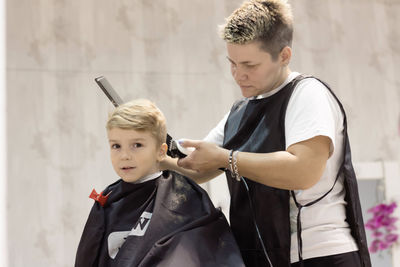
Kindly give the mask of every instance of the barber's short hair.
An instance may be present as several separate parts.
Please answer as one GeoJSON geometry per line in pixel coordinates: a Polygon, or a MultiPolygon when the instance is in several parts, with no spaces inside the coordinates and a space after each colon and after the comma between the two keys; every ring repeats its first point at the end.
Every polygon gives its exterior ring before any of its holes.
{"type": "Polygon", "coordinates": [[[166,142],[167,129],[166,128],[166,120],[163,114],[157,107],[154,103],[146,99],[138,99],[126,103],[119,106],[110,114],[106,126],[107,130],[110,130],[114,128],[129,129],[129,130],[144,131],[150,132],[156,140],[158,145],[166,142]]]}
{"type": "Polygon", "coordinates": [[[263,50],[271,54],[272,58],[276,59],[283,48],[287,46],[291,47],[293,35],[293,18],[291,8],[286,0],[247,0],[226,19],[226,23],[220,27],[222,37],[227,43],[242,44],[246,44],[255,41],[259,41],[263,50]]]}

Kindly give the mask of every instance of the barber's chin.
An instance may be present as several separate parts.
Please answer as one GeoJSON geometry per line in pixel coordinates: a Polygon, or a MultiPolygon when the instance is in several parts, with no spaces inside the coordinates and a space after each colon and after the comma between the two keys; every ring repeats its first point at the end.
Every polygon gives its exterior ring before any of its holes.
{"type": "Polygon", "coordinates": [[[251,86],[240,86],[243,97],[249,98],[255,96],[255,92],[251,86]]]}

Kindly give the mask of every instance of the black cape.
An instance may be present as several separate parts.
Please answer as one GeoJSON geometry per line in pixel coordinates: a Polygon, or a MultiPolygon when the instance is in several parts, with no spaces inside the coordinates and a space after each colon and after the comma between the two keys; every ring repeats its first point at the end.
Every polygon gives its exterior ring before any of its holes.
{"type": "Polygon", "coordinates": [[[144,267],[151,266],[191,267],[198,266],[244,266],[240,253],[227,222],[222,212],[214,207],[206,192],[194,182],[187,178],[173,172],[167,177],[161,176],[156,179],[139,184],[132,184],[119,180],[105,189],[103,195],[111,194],[103,208],[98,202],[94,203],[86,224],[78,247],[75,264],[76,267],[104,266],[117,266],[121,267],[136,266],[144,267]]]}

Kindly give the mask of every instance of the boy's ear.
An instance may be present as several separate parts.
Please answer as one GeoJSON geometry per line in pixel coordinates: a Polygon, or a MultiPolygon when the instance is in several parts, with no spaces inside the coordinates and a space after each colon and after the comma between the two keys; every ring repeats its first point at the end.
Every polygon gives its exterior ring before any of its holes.
{"type": "Polygon", "coordinates": [[[166,143],[164,143],[160,146],[157,157],[157,161],[161,161],[165,158],[167,153],[168,147],[166,143]]]}

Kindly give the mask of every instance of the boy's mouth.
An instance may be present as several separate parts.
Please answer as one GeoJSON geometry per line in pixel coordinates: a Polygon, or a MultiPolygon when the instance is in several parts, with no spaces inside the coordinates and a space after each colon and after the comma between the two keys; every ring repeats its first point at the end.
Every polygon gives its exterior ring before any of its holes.
{"type": "Polygon", "coordinates": [[[136,168],[134,167],[123,167],[120,169],[125,170],[130,170],[136,168]]]}

